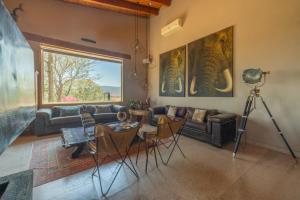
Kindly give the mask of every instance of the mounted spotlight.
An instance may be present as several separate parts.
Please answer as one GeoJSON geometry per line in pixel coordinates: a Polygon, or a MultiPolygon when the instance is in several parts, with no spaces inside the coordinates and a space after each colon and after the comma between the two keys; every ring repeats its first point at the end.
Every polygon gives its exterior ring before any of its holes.
{"type": "Polygon", "coordinates": [[[271,73],[268,71],[265,72],[258,68],[257,69],[251,68],[249,69],[244,70],[243,75],[242,74],[243,80],[246,82],[244,83],[252,84],[256,84],[261,82],[262,81],[261,79],[266,75],[271,73]]]}
{"type": "Polygon", "coordinates": [[[266,80],[266,75],[271,73],[268,71],[264,71],[258,68],[257,69],[251,68],[244,70],[242,77],[246,84],[250,84],[255,86],[250,90],[250,93],[247,99],[246,103],[240,124],[237,134],[236,142],[235,145],[233,153],[233,157],[235,157],[238,150],[241,139],[241,136],[245,133],[249,115],[255,110],[256,110],[256,100],[258,97],[261,101],[265,109],[278,132],[293,158],[296,160],[297,158],[293,151],[291,147],[284,136],[282,131],[272,115],[270,110],[263,98],[260,94],[260,90],[259,88],[263,86],[265,84],[266,80]]]}

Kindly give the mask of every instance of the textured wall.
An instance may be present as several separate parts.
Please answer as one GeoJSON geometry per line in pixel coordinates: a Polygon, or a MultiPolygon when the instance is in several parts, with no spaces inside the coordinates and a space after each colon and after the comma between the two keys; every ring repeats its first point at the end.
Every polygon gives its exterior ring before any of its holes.
{"type": "MultiPolygon", "coordinates": [[[[154,56],[156,63],[156,67],[152,66],[149,70],[149,76],[150,88],[149,95],[155,105],[162,105],[169,104],[207,108],[215,108],[225,111],[241,114],[249,89],[242,81],[241,75],[243,70],[251,66],[261,67],[272,72],[262,90],[262,94],[293,148],[300,154],[300,125],[299,121],[300,113],[299,97],[300,75],[300,0],[254,0],[250,1],[230,0],[173,0],[171,7],[162,9],[158,17],[152,17],[150,23],[150,40],[151,52],[154,56]],[[177,47],[232,25],[234,26],[234,97],[219,98],[187,97],[183,98],[165,97],[159,97],[159,71],[158,62],[159,54],[177,47]],[[168,37],[160,36],[160,28],[178,17],[183,17],[184,25],[182,30],[168,37]]],[[[274,134],[275,130],[262,105],[258,103],[257,110],[250,118],[247,138],[247,142],[254,143],[282,151],[287,150],[278,135],[274,134]]]]}
{"type": "MultiPolygon", "coordinates": [[[[19,17],[18,24],[22,31],[57,39],[84,45],[127,54],[132,56],[132,60],[124,60],[123,82],[124,102],[132,98],[136,98],[144,100],[147,94],[143,87],[147,71],[145,67],[141,62],[142,58],[145,57],[145,51],[138,55],[138,70],[139,79],[131,79],[130,74],[134,68],[134,53],[133,49],[134,45],[134,17],[126,15],[108,11],[69,4],[56,0],[4,0],[6,6],[11,10],[16,7],[21,1],[25,12],[18,12],[19,17]],[[91,44],[80,41],[81,36],[97,40],[97,44],[91,44]]],[[[145,42],[146,30],[145,19],[140,19],[139,24],[139,35],[145,49],[145,42]]],[[[36,42],[30,42],[35,52],[36,65],[39,69],[40,62],[39,53],[40,55],[39,46],[36,42]]]]}

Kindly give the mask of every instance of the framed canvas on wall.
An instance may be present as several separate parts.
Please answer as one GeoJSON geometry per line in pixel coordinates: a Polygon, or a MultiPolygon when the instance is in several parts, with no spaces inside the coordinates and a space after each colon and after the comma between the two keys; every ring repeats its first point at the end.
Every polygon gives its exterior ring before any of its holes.
{"type": "Polygon", "coordinates": [[[185,82],[186,60],[186,46],[183,46],[176,49],[160,54],[160,58],[159,79],[159,96],[180,97],[184,97],[185,95],[185,82]]]}
{"type": "Polygon", "coordinates": [[[233,27],[229,27],[218,32],[212,34],[205,37],[192,42],[188,44],[188,95],[192,97],[233,97],[233,27]]]}

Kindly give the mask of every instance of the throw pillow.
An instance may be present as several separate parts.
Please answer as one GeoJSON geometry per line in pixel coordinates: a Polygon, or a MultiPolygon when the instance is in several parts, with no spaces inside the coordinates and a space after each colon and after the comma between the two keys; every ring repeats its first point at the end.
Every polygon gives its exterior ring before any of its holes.
{"type": "Polygon", "coordinates": [[[96,106],[96,112],[94,113],[112,113],[111,106],[112,105],[102,105],[100,106],[96,106]]]}
{"type": "Polygon", "coordinates": [[[167,113],[167,116],[171,117],[175,117],[176,113],[176,109],[177,111],[176,106],[170,106],[167,113]]]}
{"type": "Polygon", "coordinates": [[[206,114],[206,110],[199,109],[195,109],[192,119],[194,121],[199,122],[203,122],[206,114]]]}
{"type": "Polygon", "coordinates": [[[61,107],[60,110],[60,115],[58,116],[62,117],[69,116],[73,116],[80,115],[80,107],[76,106],[67,106],[65,107],[61,107]]]}

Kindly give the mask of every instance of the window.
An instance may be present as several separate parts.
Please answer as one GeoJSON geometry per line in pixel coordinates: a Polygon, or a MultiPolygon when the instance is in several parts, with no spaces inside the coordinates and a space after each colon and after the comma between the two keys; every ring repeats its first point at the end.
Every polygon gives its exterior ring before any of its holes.
{"type": "Polygon", "coordinates": [[[83,103],[106,102],[118,102],[122,101],[122,60],[114,58],[107,57],[70,50],[47,46],[42,46],[42,66],[41,70],[42,74],[42,104],[70,104],[83,103]]]}

